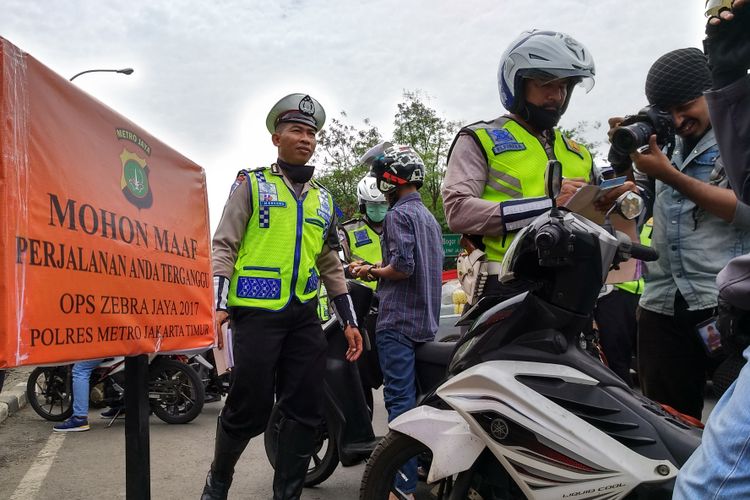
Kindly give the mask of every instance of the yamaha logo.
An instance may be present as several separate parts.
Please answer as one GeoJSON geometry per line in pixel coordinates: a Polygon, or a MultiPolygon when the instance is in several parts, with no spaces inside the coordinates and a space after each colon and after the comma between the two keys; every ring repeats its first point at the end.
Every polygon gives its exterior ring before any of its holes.
{"type": "Polygon", "coordinates": [[[507,424],[504,420],[500,418],[496,418],[491,422],[490,427],[490,431],[493,437],[498,440],[503,440],[508,437],[509,432],[509,428],[507,424]]]}

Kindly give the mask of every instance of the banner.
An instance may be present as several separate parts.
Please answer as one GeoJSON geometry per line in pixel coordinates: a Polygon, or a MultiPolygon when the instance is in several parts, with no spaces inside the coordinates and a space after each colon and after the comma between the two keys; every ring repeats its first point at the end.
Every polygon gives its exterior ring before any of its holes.
{"type": "Polygon", "coordinates": [[[206,184],[204,170],[4,39],[0,38],[0,179],[2,244],[0,248],[0,368],[205,347],[214,343],[213,308],[206,184]]]}

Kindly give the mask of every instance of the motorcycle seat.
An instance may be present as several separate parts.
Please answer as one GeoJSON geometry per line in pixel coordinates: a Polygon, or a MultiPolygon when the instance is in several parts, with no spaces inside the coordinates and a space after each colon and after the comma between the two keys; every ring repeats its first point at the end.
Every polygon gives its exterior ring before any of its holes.
{"type": "Polygon", "coordinates": [[[444,366],[448,365],[457,342],[427,342],[416,347],[415,355],[417,362],[427,363],[437,365],[444,366]]]}

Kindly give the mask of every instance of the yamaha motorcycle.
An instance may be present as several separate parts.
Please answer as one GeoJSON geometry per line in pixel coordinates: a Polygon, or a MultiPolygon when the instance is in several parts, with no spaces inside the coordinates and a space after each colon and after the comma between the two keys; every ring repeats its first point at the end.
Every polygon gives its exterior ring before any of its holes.
{"type": "MultiPolygon", "coordinates": [[[[413,498],[396,488],[394,480],[405,464],[415,458],[419,466],[416,499],[569,499],[670,498],[677,472],[699,444],[702,431],[629,388],[623,381],[581,347],[578,338],[589,324],[598,294],[610,269],[630,258],[652,261],[658,257],[654,250],[634,243],[625,235],[555,206],[518,233],[506,254],[500,275],[503,282],[524,280],[529,290],[505,301],[484,297],[461,318],[472,326],[450,355],[442,385],[421,399],[420,405],[391,422],[389,431],[368,462],[361,485],[360,499],[413,498]]],[[[616,204],[629,219],[643,207],[640,198],[625,194],[616,204]]],[[[547,192],[555,199],[560,180],[559,165],[548,170],[547,192]]]]}

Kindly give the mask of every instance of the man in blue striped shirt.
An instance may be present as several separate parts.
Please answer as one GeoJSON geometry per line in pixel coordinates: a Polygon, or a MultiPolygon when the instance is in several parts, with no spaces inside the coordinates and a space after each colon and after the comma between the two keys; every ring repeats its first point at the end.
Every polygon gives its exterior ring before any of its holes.
{"type": "MultiPolygon", "coordinates": [[[[424,165],[420,157],[409,146],[395,146],[385,142],[364,155],[363,161],[371,163],[378,187],[386,196],[392,208],[386,214],[381,242],[383,260],[380,266],[358,263],[352,264],[352,273],[361,278],[370,280],[379,279],[378,294],[380,299],[376,331],[376,342],[384,379],[384,396],[389,422],[416,406],[415,365],[415,349],[419,344],[433,340],[437,331],[440,308],[443,254],[441,227],[424,205],[418,192],[424,178],[424,165]]],[[[393,486],[403,497],[411,498],[416,487],[416,461],[412,460],[402,469],[393,486]]]]}

